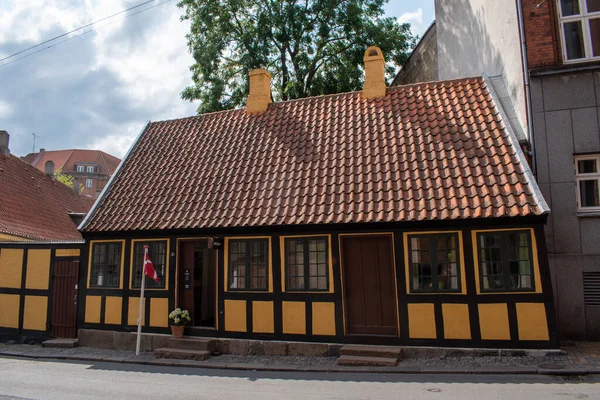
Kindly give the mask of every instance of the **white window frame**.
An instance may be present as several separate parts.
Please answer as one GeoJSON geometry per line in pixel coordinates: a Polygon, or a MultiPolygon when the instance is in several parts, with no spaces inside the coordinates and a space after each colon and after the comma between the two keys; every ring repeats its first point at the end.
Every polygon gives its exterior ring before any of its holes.
{"type": "Polygon", "coordinates": [[[93,183],[92,179],[86,179],[86,182],[85,187],[88,188],[92,188],[93,184],[93,183]]]}
{"type": "Polygon", "coordinates": [[[579,3],[580,14],[568,16],[563,16],[562,13],[561,0],[556,0],[559,19],[559,25],[563,58],[564,64],[577,63],[594,60],[600,60],[600,56],[593,57],[593,48],[591,39],[591,35],[589,27],[589,20],[593,18],[600,17],[600,11],[589,13],[587,11],[587,0],[577,0],[579,3]],[[564,28],[564,23],[569,22],[580,22],[581,22],[584,41],[584,47],[585,57],[576,59],[569,60],[567,57],[567,51],[564,28]]]}
{"type": "Polygon", "coordinates": [[[95,172],[94,171],[94,167],[92,166],[87,166],[87,168],[86,172],[91,173],[95,172]]]}
{"type": "Polygon", "coordinates": [[[77,172],[84,172],[84,170],[85,170],[83,165],[78,165],[77,168],[77,172]]]}
{"type": "Polygon", "coordinates": [[[582,207],[581,200],[580,181],[597,179],[599,182],[599,191],[600,189],[600,154],[594,154],[596,155],[591,155],[575,156],[575,170],[576,184],[577,206],[578,212],[600,212],[600,206],[594,207],[582,207]],[[584,160],[595,160],[597,172],[593,173],[578,173],[578,162],[584,160]]]}

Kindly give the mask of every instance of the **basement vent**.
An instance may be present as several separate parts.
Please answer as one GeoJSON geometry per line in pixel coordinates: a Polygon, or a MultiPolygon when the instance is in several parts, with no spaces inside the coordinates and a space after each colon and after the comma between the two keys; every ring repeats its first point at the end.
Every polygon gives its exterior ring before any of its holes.
{"type": "Polygon", "coordinates": [[[600,272],[584,272],[583,275],[584,301],[585,305],[600,306],[600,272]]]}

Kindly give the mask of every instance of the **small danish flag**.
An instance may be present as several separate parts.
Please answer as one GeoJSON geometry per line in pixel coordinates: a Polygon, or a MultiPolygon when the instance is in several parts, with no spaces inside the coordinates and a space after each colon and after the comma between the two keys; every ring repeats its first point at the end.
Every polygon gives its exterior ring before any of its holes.
{"type": "Polygon", "coordinates": [[[145,275],[157,282],[160,282],[156,271],[150,259],[148,254],[149,246],[145,245],[147,246],[144,246],[145,251],[144,262],[144,275],[145,275]]]}

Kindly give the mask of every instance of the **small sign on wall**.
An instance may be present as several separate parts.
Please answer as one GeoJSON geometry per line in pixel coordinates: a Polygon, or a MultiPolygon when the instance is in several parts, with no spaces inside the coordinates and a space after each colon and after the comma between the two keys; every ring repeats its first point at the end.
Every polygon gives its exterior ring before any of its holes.
{"type": "Polygon", "coordinates": [[[217,237],[209,237],[208,240],[208,248],[217,250],[221,248],[222,246],[222,239],[217,237]]]}
{"type": "Polygon", "coordinates": [[[188,269],[186,269],[184,273],[184,289],[190,289],[191,287],[191,281],[190,270],[188,269]]]}

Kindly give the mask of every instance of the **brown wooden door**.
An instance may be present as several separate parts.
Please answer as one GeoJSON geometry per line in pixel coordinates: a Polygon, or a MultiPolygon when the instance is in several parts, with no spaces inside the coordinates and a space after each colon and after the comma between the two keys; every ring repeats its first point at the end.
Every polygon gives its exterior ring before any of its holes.
{"type": "Polygon", "coordinates": [[[77,289],[79,261],[55,261],[54,265],[54,269],[52,293],[53,298],[52,305],[51,336],[59,338],[77,338],[76,322],[77,302],[77,289]]]}
{"type": "Polygon", "coordinates": [[[397,322],[396,286],[392,254],[392,235],[370,235],[368,236],[356,236],[342,237],[342,260],[347,334],[398,335],[397,322]]]}

